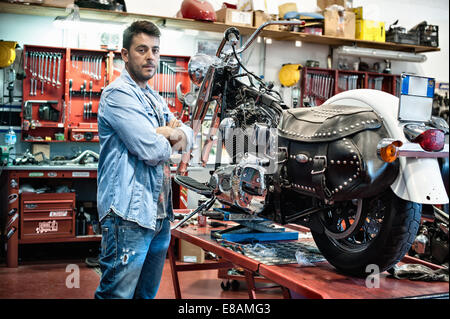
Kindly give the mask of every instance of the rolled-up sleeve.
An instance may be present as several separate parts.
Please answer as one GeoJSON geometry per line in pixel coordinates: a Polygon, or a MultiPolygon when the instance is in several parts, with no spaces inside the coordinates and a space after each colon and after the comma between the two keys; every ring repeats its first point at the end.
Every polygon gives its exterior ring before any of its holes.
{"type": "Polygon", "coordinates": [[[127,148],[129,152],[138,157],[138,159],[144,161],[147,165],[154,166],[158,165],[169,160],[171,153],[171,146],[168,140],[162,135],[157,133],[151,122],[144,106],[140,104],[138,100],[128,92],[117,87],[106,95],[104,102],[104,118],[111,127],[118,135],[127,148]]]}

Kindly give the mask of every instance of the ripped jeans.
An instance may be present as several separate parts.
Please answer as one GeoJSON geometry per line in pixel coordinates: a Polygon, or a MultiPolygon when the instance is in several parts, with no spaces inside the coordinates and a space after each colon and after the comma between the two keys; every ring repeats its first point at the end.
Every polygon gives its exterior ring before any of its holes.
{"type": "Polygon", "coordinates": [[[167,251],[170,241],[170,223],[168,218],[157,220],[155,231],[140,226],[136,223],[124,220],[119,216],[111,212],[102,221],[102,233],[101,252],[99,261],[102,274],[100,283],[95,293],[95,298],[100,299],[113,298],[138,299],[142,298],[151,299],[155,297],[159,287],[167,251]]]}

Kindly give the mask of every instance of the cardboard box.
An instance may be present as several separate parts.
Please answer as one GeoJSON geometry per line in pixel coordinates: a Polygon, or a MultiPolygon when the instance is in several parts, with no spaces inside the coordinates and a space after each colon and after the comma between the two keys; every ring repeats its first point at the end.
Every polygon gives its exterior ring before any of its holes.
{"type": "MultiPolygon", "coordinates": [[[[269,15],[269,14],[262,11],[255,11],[254,14],[254,21],[253,26],[257,28],[264,23],[268,21],[272,21],[276,20],[276,17],[274,16],[269,15]]],[[[272,25],[265,27],[264,30],[279,30],[279,26],[277,25],[272,25]]]]}
{"type": "Polygon", "coordinates": [[[229,25],[241,26],[252,27],[253,25],[253,12],[245,12],[234,9],[225,8],[219,9],[221,10],[216,11],[216,14],[217,22],[222,22],[229,25]]]}
{"type": "Polygon", "coordinates": [[[324,10],[328,7],[333,5],[337,5],[347,8],[347,4],[346,6],[347,0],[317,0],[317,6],[322,10],[324,10]]]}
{"type": "Polygon", "coordinates": [[[355,13],[355,16],[356,20],[360,20],[364,19],[363,12],[363,7],[356,7],[358,8],[354,8],[350,9],[355,13]]]}
{"type": "Polygon", "coordinates": [[[179,258],[181,262],[202,263],[205,261],[205,253],[203,249],[188,242],[184,240],[180,239],[179,244],[179,258]]]}
{"type": "MultiPolygon", "coordinates": [[[[48,144],[44,144],[34,143],[32,146],[32,153],[33,155],[37,154],[41,152],[44,154],[47,159],[50,159],[50,145],[48,144]]],[[[41,161],[45,159],[40,156],[39,156],[35,158],[37,159],[36,160],[40,162],[41,161]]]]}
{"type": "Polygon", "coordinates": [[[74,5],[74,0],[44,0],[43,3],[45,5],[56,7],[60,7],[65,8],[70,5],[74,5]]]}
{"type": "Polygon", "coordinates": [[[385,24],[384,22],[369,20],[356,20],[356,26],[355,35],[356,39],[363,40],[381,42],[385,42],[385,24]]]}
{"type": "Polygon", "coordinates": [[[324,14],[324,35],[350,39],[355,39],[355,13],[347,10],[343,11],[335,10],[325,10],[323,16],[324,14]]]}
{"type": "Polygon", "coordinates": [[[266,2],[265,0],[238,0],[237,3],[237,9],[241,11],[256,11],[260,10],[261,11],[267,11],[267,7],[266,2]]]}

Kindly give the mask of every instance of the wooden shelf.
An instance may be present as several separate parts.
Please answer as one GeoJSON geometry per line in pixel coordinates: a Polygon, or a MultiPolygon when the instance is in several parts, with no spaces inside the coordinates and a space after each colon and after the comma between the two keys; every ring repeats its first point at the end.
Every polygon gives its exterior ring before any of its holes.
{"type": "MultiPolygon", "coordinates": [[[[231,26],[220,22],[211,22],[199,21],[188,19],[147,15],[96,9],[80,8],[80,18],[123,23],[129,23],[138,19],[144,19],[149,20],[160,26],[178,29],[192,29],[201,31],[216,32],[222,33],[231,26]]],[[[309,43],[313,43],[334,46],[346,45],[378,49],[420,53],[440,51],[440,48],[402,44],[386,42],[376,42],[341,38],[329,36],[320,36],[303,33],[282,31],[266,30],[261,33],[261,36],[269,37],[275,40],[293,41],[298,40],[309,43]]],[[[32,5],[8,3],[0,2],[0,13],[19,14],[55,17],[59,15],[66,15],[65,8],[54,7],[41,5],[32,5]]],[[[249,27],[238,27],[242,35],[248,35],[254,32],[257,28],[249,27]]]]}

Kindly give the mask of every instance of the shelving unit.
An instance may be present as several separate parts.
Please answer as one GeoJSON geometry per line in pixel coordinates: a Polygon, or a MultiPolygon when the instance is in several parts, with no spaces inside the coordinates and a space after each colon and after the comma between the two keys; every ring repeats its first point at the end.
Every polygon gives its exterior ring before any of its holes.
{"type": "MultiPolygon", "coordinates": [[[[165,17],[95,9],[80,8],[80,15],[81,19],[90,19],[113,22],[128,23],[138,19],[145,19],[153,22],[160,26],[178,29],[193,29],[201,31],[218,32],[223,32],[232,25],[217,22],[195,21],[197,20],[169,17],[165,17]]],[[[419,53],[439,51],[441,49],[434,47],[422,46],[384,42],[376,42],[352,39],[347,39],[330,36],[321,36],[295,32],[268,30],[262,32],[261,36],[268,37],[277,40],[293,41],[298,40],[309,43],[313,43],[333,46],[348,45],[354,45],[361,47],[390,50],[419,53]]],[[[0,13],[18,14],[55,17],[59,15],[66,15],[65,8],[54,7],[41,5],[32,5],[16,4],[0,2],[0,13]]],[[[240,25],[239,29],[242,35],[248,35],[254,32],[256,28],[252,27],[241,27],[240,25]]]]}
{"type": "Polygon", "coordinates": [[[301,84],[301,90],[300,105],[304,105],[303,102],[306,101],[311,105],[320,105],[332,96],[350,89],[377,89],[394,95],[398,95],[398,88],[400,75],[361,71],[329,69],[310,67],[306,67],[302,69],[301,84]]]}

